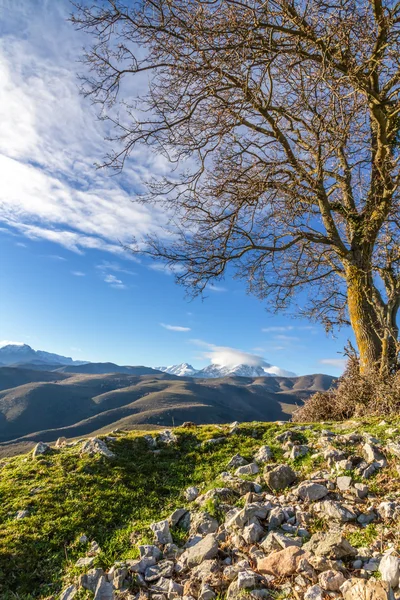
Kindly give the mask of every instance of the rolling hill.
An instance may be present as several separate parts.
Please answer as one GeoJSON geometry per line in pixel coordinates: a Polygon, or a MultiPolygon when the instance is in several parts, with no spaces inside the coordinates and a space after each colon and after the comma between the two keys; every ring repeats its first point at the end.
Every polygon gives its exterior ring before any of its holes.
{"type": "Polygon", "coordinates": [[[101,374],[50,372],[8,367],[1,367],[0,375],[0,447],[18,443],[41,441],[52,442],[62,435],[69,438],[88,435],[117,428],[129,429],[146,426],[164,426],[179,425],[186,421],[198,423],[220,423],[237,420],[246,421],[288,420],[294,408],[315,391],[329,388],[334,378],[324,375],[313,375],[289,378],[279,377],[260,377],[256,378],[232,377],[217,379],[196,379],[160,373],[141,375],[118,373],[101,374]]]}

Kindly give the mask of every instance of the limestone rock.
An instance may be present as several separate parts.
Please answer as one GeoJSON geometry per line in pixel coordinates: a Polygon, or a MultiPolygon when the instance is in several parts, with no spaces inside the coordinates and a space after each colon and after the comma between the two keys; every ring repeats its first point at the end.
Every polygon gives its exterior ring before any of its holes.
{"type": "Polygon", "coordinates": [[[334,501],[330,500],[325,500],[316,507],[317,511],[321,513],[325,516],[338,522],[343,523],[356,520],[357,516],[353,511],[344,505],[339,502],[334,501]]]}
{"type": "Polygon", "coordinates": [[[333,559],[341,559],[343,558],[357,555],[357,550],[351,546],[351,545],[340,532],[325,533],[321,532],[316,532],[311,538],[303,547],[303,549],[312,552],[317,556],[321,556],[333,559]]]}
{"type": "Polygon", "coordinates": [[[107,581],[106,577],[102,576],[99,580],[95,591],[94,600],[114,600],[114,593],[113,584],[107,581]]]}
{"type": "Polygon", "coordinates": [[[382,580],[388,582],[392,588],[396,588],[399,584],[400,572],[400,562],[399,558],[390,554],[385,554],[382,559],[379,566],[379,571],[381,574],[382,580]]]}
{"type": "Polygon", "coordinates": [[[339,592],[341,587],[345,581],[344,575],[339,571],[328,570],[323,572],[319,574],[319,584],[323,590],[337,592],[339,592]]]}
{"type": "Polygon", "coordinates": [[[261,447],[260,447],[254,457],[255,462],[260,463],[265,463],[269,462],[272,458],[273,454],[271,449],[269,446],[265,445],[261,447]]]}
{"type": "Polygon", "coordinates": [[[99,579],[104,575],[103,569],[99,568],[97,569],[91,569],[86,573],[80,576],[78,582],[79,582],[79,586],[84,588],[94,593],[97,587],[99,579]]]}
{"type": "Polygon", "coordinates": [[[389,584],[386,582],[361,579],[351,578],[341,586],[341,590],[344,600],[394,600],[394,596],[389,584]]]}
{"type": "Polygon", "coordinates": [[[284,550],[273,552],[268,556],[257,561],[257,568],[260,573],[273,575],[275,577],[289,577],[295,573],[302,558],[307,558],[308,553],[301,549],[295,546],[290,546],[284,550]]]}
{"type": "Polygon", "coordinates": [[[321,499],[325,497],[329,492],[326,486],[316,483],[309,481],[301,484],[297,491],[299,497],[303,500],[311,502],[312,501],[316,501],[321,499]]]}
{"type": "Polygon", "coordinates": [[[230,460],[227,465],[227,469],[234,468],[235,468],[248,464],[248,461],[243,457],[239,454],[235,454],[230,460]]]}
{"type": "Polygon", "coordinates": [[[200,492],[198,488],[193,486],[187,488],[184,495],[187,501],[190,502],[194,501],[198,496],[200,492]]]}
{"type": "Polygon", "coordinates": [[[251,463],[246,465],[240,466],[238,467],[235,472],[235,476],[248,475],[250,475],[255,474],[259,472],[259,468],[257,464],[255,463],[251,463]]]}
{"type": "Polygon", "coordinates": [[[215,558],[218,552],[218,542],[215,534],[210,534],[206,536],[196,544],[187,549],[181,556],[181,561],[190,568],[194,567],[200,564],[205,560],[215,558]]]}
{"type": "Polygon", "coordinates": [[[91,456],[99,454],[108,458],[112,458],[116,455],[111,451],[110,451],[104,441],[97,438],[92,438],[85,441],[82,446],[81,450],[81,454],[87,454],[91,456]]]}
{"type": "Polygon", "coordinates": [[[293,484],[296,480],[296,474],[291,467],[284,464],[282,464],[269,471],[264,472],[264,477],[267,484],[271,489],[275,491],[279,491],[283,490],[293,484]]]}
{"type": "Polygon", "coordinates": [[[168,544],[173,542],[171,532],[170,534],[169,524],[167,520],[163,520],[150,525],[151,530],[154,532],[155,538],[156,543],[163,545],[168,544]]]}
{"type": "Polygon", "coordinates": [[[47,444],[42,442],[38,442],[35,447],[32,454],[32,458],[36,458],[39,456],[49,453],[51,450],[50,446],[47,444]]]}
{"type": "Polygon", "coordinates": [[[304,600],[323,600],[324,596],[323,595],[323,591],[319,585],[313,585],[305,592],[304,596],[304,600]]]}
{"type": "Polygon", "coordinates": [[[62,591],[59,597],[59,600],[72,600],[76,595],[78,591],[78,590],[75,585],[72,585],[62,591]]]}

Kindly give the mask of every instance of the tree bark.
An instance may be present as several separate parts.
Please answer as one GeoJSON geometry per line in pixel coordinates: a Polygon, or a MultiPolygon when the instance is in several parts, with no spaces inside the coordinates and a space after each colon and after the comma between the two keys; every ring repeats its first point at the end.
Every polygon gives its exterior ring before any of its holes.
{"type": "Polygon", "coordinates": [[[360,372],[367,372],[368,370],[377,369],[381,370],[382,366],[381,362],[384,356],[383,349],[383,344],[385,337],[381,322],[378,317],[377,308],[374,304],[372,289],[373,285],[368,272],[352,265],[346,268],[348,308],[350,320],[355,336],[360,358],[360,372]]]}

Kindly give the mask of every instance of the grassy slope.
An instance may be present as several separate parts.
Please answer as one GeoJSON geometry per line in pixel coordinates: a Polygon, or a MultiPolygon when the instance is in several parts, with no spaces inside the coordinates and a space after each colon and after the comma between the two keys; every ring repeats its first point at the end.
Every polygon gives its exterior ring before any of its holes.
{"type": "MultiPolygon", "coordinates": [[[[204,491],[217,485],[219,475],[232,455],[238,452],[250,459],[262,443],[268,443],[275,450],[275,459],[281,459],[282,450],[275,440],[276,434],[294,426],[289,423],[282,426],[275,423],[249,423],[241,426],[240,434],[229,437],[222,445],[199,446],[200,441],[228,433],[228,427],[204,426],[191,430],[176,429],[179,439],[178,445],[163,448],[159,454],[153,454],[139,432],[118,434],[117,441],[107,444],[117,454],[115,459],[80,457],[78,447],[64,449],[34,460],[28,455],[4,460],[0,472],[0,597],[4,600],[18,599],[22,600],[41,599],[59,591],[78,573],[74,565],[78,558],[85,555],[86,548],[78,543],[77,538],[83,533],[100,544],[102,551],[95,564],[107,569],[118,559],[138,556],[137,546],[139,542],[151,541],[150,523],[166,517],[176,508],[186,504],[182,493],[189,485],[197,485],[204,491]],[[15,513],[28,508],[31,516],[15,521],[15,513]]],[[[295,467],[306,473],[320,465],[308,457],[295,462],[295,467]]],[[[385,428],[371,422],[358,428],[376,434],[385,440],[385,428]]],[[[314,432],[306,431],[298,435],[304,441],[314,432]]],[[[358,429],[353,424],[345,428],[351,432],[358,429]]],[[[79,599],[88,597],[85,592],[80,592],[79,599]]],[[[400,419],[390,425],[399,427],[400,419]]],[[[315,425],[314,431],[327,426],[315,425]]],[[[342,428],[329,425],[334,431],[342,428]]]]}

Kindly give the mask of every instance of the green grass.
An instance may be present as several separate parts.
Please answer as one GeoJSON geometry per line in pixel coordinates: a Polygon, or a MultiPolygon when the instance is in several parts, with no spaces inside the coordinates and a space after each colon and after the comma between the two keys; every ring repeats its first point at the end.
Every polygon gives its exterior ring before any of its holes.
{"type": "MultiPolygon", "coordinates": [[[[115,459],[80,457],[78,448],[63,449],[33,461],[30,455],[6,460],[1,472],[0,483],[0,596],[2,600],[16,599],[25,600],[44,598],[59,591],[73,580],[78,571],[74,565],[77,559],[85,555],[86,548],[76,541],[82,533],[99,543],[102,550],[94,565],[107,569],[117,560],[138,557],[138,543],[153,540],[148,524],[167,517],[174,509],[187,504],[182,493],[188,486],[197,485],[203,492],[216,486],[220,473],[225,470],[229,459],[237,452],[251,458],[261,444],[273,441],[276,433],[286,429],[272,424],[258,425],[259,438],[251,437],[255,425],[248,424],[221,445],[200,446],[200,441],[226,434],[229,430],[211,426],[205,426],[192,431],[178,430],[179,443],[171,447],[164,447],[160,453],[153,454],[140,434],[134,432],[120,436],[110,446],[116,455],[115,459]],[[31,514],[26,518],[15,520],[16,512],[27,508],[31,514]]],[[[220,516],[218,506],[206,506],[213,515],[220,516]]],[[[184,533],[177,530],[173,532],[177,541],[184,540],[184,533]]]]}
{"type": "MultiPolygon", "coordinates": [[[[138,556],[138,543],[152,543],[153,537],[148,525],[169,516],[177,507],[188,506],[183,493],[188,486],[198,486],[202,493],[223,484],[219,477],[233,455],[239,453],[250,461],[261,445],[270,444],[276,462],[282,462],[284,450],[275,440],[277,434],[293,427],[293,424],[249,423],[241,426],[239,434],[228,436],[223,444],[201,446],[202,441],[228,434],[229,427],[205,426],[190,430],[177,429],[178,443],[164,448],[157,455],[150,451],[140,432],[131,432],[118,435],[117,440],[109,445],[116,455],[114,459],[80,456],[78,447],[63,449],[36,460],[29,455],[3,460],[0,474],[0,600],[39,600],[58,593],[83,571],[74,566],[78,558],[85,556],[87,547],[77,541],[83,533],[100,544],[101,549],[94,566],[109,569],[115,561],[138,556]],[[19,520],[14,519],[17,511],[29,509],[29,517],[19,520]]],[[[295,468],[305,477],[313,470],[322,468],[321,459],[312,459],[310,454],[294,462],[295,468]]],[[[342,431],[333,424],[318,424],[300,434],[302,443],[315,439],[321,428],[342,431]]],[[[366,545],[373,540],[373,526],[354,533],[354,545],[366,545]]],[[[217,501],[210,500],[203,508],[220,521],[223,516],[217,501]]],[[[172,532],[175,541],[179,544],[186,542],[187,532],[176,528],[172,532]]],[[[81,590],[75,600],[87,600],[87,592],[81,590]]],[[[315,522],[314,531],[324,529],[325,523],[315,522]]],[[[242,506],[243,498],[232,503],[242,506]]],[[[358,428],[352,424],[348,430],[353,431],[358,428]]],[[[260,474],[252,478],[262,477],[262,468],[260,474]]],[[[370,429],[377,429],[376,423],[370,429]]]]}
{"type": "Polygon", "coordinates": [[[364,529],[358,530],[348,534],[347,538],[351,545],[356,548],[363,547],[367,547],[371,546],[378,536],[378,532],[375,524],[369,523],[364,529]]]}

